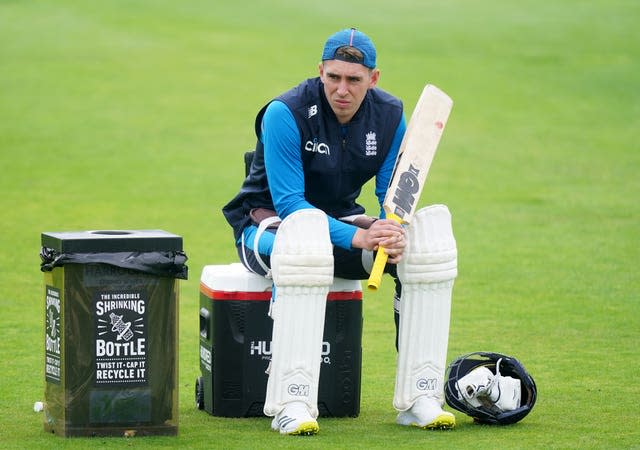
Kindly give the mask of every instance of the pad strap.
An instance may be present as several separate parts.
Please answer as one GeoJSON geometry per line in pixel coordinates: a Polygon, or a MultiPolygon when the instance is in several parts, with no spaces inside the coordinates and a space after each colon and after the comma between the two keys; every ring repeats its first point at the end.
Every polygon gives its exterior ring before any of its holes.
{"type": "Polygon", "coordinates": [[[255,258],[258,263],[265,272],[265,278],[272,278],[271,270],[262,259],[259,252],[259,242],[260,238],[266,229],[271,225],[277,222],[279,222],[282,220],[277,216],[272,216],[266,218],[260,222],[254,237],[253,248],[255,258]]]}

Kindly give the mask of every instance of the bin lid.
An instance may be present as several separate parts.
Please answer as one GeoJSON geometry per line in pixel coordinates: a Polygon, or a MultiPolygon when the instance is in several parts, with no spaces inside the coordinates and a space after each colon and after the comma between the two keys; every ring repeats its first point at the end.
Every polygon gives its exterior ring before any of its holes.
{"type": "Polygon", "coordinates": [[[41,246],[53,249],[61,253],[124,252],[181,251],[182,251],[182,237],[162,230],[96,230],[88,231],[43,232],[41,236],[41,246]]]}

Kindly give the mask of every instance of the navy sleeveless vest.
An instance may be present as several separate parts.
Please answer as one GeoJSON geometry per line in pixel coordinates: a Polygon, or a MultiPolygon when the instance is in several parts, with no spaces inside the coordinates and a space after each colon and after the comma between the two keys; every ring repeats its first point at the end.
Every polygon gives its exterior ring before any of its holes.
{"type": "MultiPolygon", "coordinates": [[[[293,114],[301,136],[300,150],[305,180],[305,200],[335,218],[364,213],[364,208],[355,202],[363,185],[376,175],[390,150],[395,133],[402,116],[402,102],[379,88],[370,89],[358,111],[349,123],[343,126],[338,121],[325,97],[322,84],[319,77],[305,81],[277,98],[286,104],[293,114]]],[[[249,223],[248,213],[251,209],[259,207],[274,209],[269,190],[264,164],[264,149],[260,139],[261,121],[268,104],[261,109],[256,118],[255,127],[258,140],[251,169],[237,196],[223,208],[224,215],[234,230],[234,234],[237,240],[242,231],[249,223]]]]}

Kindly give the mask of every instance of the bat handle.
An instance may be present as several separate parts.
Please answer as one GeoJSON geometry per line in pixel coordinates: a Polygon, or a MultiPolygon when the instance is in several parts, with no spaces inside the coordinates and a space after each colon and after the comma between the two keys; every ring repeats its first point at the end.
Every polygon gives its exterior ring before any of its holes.
{"type": "MultiPolygon", "coordinates": [[[[384,270],[386,264],[388,259],[388,254],[384,250],[383,246],[379,246],[374,263],[371,270],[367,285],[370,291],[376,291],[379,287],[381,283],[384,270]]],[[[395,221],[401,224],[403,223],[403,219],[393,213],[389,213],[387,218],[395,221]]]]}
{"type": "Polygon", "coordinates": [[[379,287],[381,283],[383,273],[388,257],[382,246],[379,246],[377,254],[369,277],[367,286],[370,291],[376,291],[379,287]]]}

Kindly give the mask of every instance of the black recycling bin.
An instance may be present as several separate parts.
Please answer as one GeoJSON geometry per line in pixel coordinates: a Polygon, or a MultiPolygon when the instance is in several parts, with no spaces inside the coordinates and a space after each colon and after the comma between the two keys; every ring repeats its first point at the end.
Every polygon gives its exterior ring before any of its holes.
{"type": "Polygon", "coordinates": [[[182,251],[182,237],[160,230],[107,230],[103,231],[42,232],[41,269],[44,273],[45,321],[45,393],[44,430],[63,436],[100,436],[175,435],[178,431],[178,308],[179,294],[178,279],[187,279],[186,254],[182,251]]]}

